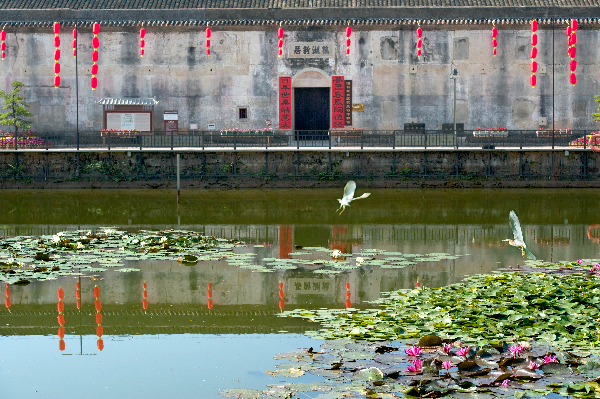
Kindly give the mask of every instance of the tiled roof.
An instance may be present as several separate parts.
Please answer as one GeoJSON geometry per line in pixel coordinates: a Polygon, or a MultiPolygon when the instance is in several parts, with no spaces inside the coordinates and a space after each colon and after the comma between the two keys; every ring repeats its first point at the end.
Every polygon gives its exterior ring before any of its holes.
{"type": "Polygon", "coordinates": [[[153,98],[123,98],[125,99],[117,98],[104,98],[97,101],[98,104],[105,105],[153,105],[158,104],[158,101],[153,98]]]}
{"type": "Polygon", "coordinates": [[[105,9],[118,10],[154,9],[167,10],[194,9],[275,9],[298,8],[353,8],[412,7],[600,7],[600,0],[36,0],[0,0],[0,9],[32,10],[57,9],[90,10],[101,10],[105,9]]]}

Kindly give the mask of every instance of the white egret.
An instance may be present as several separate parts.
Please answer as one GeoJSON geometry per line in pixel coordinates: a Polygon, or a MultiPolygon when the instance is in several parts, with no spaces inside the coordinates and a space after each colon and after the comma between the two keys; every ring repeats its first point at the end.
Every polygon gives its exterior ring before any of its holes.
{"type": "Polygon", "coordinates": [[[340,215],[344,211],[346,206],[350,206],[350,202],[358,199],[367,198],[371,193],[365,193],[359,197],[354,198],[354,194],[356,187],[356,183],[353,181],[349,181],[346,185],[344,189],[344,194],[342,199],[337,199],[341,206],[337,210],[340,215]]]}
{"type": "Polygon", "coordinates": [[[512,246],[520,248],[522,252],[523,257],[527,256],[530,259],[535,260],[536,258],[526,247],[523,236],[518,217],[514,211],[510,211],[509,217],[510,225],[513,231],[514,239],[508,239],[502,240],[508,242],[512,246]]]}

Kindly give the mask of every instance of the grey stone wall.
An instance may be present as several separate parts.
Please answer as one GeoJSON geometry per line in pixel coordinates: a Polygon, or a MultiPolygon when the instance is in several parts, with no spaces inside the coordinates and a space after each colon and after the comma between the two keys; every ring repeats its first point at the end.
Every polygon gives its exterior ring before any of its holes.
{"type": "Polygon", "coordinates": [[[536,88],[529,86],[529,29],[525,24],[520,28],[498,28],[498,56],[492,57],[491,26],[449,26],[446,30],[423,26],[423,56],[416,58],[416,35],[414,30],[364,26],[353,28],[351,56],[345,57],[345,33],[343,27],[291,27],[285,29],[285,42],[335,42],[335,58],[277,58],[277,36],[276,27],[213,28],[211,57],[205,56],[204,29],[176,27],[147,28],[145,56],[139,57],[138,28],[102,27],[100,34],[98,90],[90,89],[91,47],[92,34],[89,27],[80,30],[77,64],[78,86],[75,77],[75,60],[71,53],[71,29],[62,28],[61,87],[56,90],[53,85],[53,35],[50,28],[8,28],[7,57],[0,65],[0,88],[8,89],[12,79],[25,82],[24,92],[34,114],[32,129],[38,131],[75,131],[78,116],[80,130],[99,130],[102,126],[102,107],[95,102],[104,97],[137,98],[155,97],[159,102],[155,109],[155,126],[162,130],[164,110],[179,110],[180,128],[185,131],[195,122],[201,129],[214,122],[217,129],[234,128],[263,128],[265,119],[271,119],[276,127],[278,115],[278,75],[290,75],[300,82],[303,74],[318,72],[330,82],[332,75],[342,75],[353,81],[353,103],[364,104],[364,112],[353,112],[353,126],[365,129],[398,129],[411,119],[424,123],[427,129],[440,129],[442,124],[453,121],[453,82],[450,78],[450,69],[457,68],[457,123],[465,123],[465,128],[503,126],[509,129],[538,129],[540,116],[548,119],[545,127],[591,129],[596,126],[588,115],[596,109],[593,96],[600,93],[598,56],[600,30],[578,30],[577,86],[570,86],[565,27],[538,30],[538,62],[541,70],[536,88]],[[238,121],[236,110],[240,106],[249,108],[249,120],[238,121]]]}

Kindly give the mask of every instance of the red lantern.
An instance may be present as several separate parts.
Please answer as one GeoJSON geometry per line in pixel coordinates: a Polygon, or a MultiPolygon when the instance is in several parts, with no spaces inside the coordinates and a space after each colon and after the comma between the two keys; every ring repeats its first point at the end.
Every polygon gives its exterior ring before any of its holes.
{"type": "Polygon", "coordinates": [[[207,306],[210,311],[213,307],[213,300],[211,299],[208,300],[208,304],[207,306]]]}
{"type": "Polygon", "coordinates": [[[349,56],[350,52],[350,48],[347,48],[346,51],[346,55],[349,56]]]}
{"type": "Polygon", "coordinates": [[[278,305],[281,310],[283,310],[285,306],[285,302],[283,298],[279,299],[278,305]]]}
{"type": "Polygon", "coordinates": [[[349,290],[350,288],[350,284],[348,281],[346,284],[346,290],[349,290]]]}
{"type": "Polygon", "coordinates": [[[60,85],[61,80],[60,76],[56,75],[58,76],[55,76],[54,81],[55,88],[58,88],[60,85]]]}
{"type": "Polygon", "coordinates": [[[492,40],[492,44],[494,48],[497,47],[497,41],[498,40],[494,39],[492,40]]]}
{"type": "Polygon", "coordinates": [[[576,56],[576,47],[570,47],[568,50],[568,51],[570,58],[575,58],[576,56]]]}
{"type": "Polygon", "coordinates": [[[536,76],[537,75],[531,75],[530,79],[530,83],[532,87],[535,87],[536,83],[537,83],[536,76]]]}
{"type": "Polygon", "coordinates": [[[571,21],[571,25],[572,31],[576,31],[578,27],[578,23],[575,19],[571,21]]]}
{"type": "Polygon", "coordinates": [[[352,31],[350,26],[349,25],[346,29],[346,56],[349,56],[350,52],[351,39],[350,39],[352,31]]]}
{"type": "Polygon", "coordinates": [[[5,300],[5,306],[7,309],[11,307],[11,301],[10,297],[6,297],[5,300]]]}
{"type": "Polygon", "coordinates": [[[207,56],[210,56],[210,43],[211,31],[210,27],[207,26],[206,31],[206,50],[207,56]]]}
{"type": "Polygon", "coordinates": [[[78,35],[78,33],[77,29],[73,29],[72,35],[73,33],[73,39],[76,40],[78,35]]]}
{"type": "Polygon", "coordinates": [[[66,323],[65,322],[64,314],[59,314],[57,320],[58,318],[58,324],[62,326],[66,323]]]}
{"type": "Polygon", "coordinates": [[[8,284],[6,284],[5,292],[5,296],[10,296],[10,289],[8,284]]]}
{"type": "Polygon", "coordinates": [[[140,38],[143,38],[141,39],[145,38],[145,34],[146,32],[144,28],[142,27],[140,30],[140,38]]]}
{"type": "Polygon", "coordinates": [[[58,337],[61,339],[63,339],[65,334],[65,330],[63,326],[60,326],[58,330],[58,337]]]}
{"type": "Polygon", "coordinates": [[[346,293],[346,297],[347,299],[351,297],[351,291],[347,290],[346,293]]]}
{"type": "Polygon", "coordinates": [[[96,329],[96,334],[99,338],[100,337],[103,335],[103,327],[100,325],[98,325],[96,329]]]}
{"type": "Polygon", "coordinates": [[[97,324],[101,324],[102,322],[102,313],[98,313],[100,312],[96,313],[95,319],[97,324]]]}
{"type": "Polygon", "coordinates": [[[60,39],[59,35],[60,29],[60,25],[57,21],[53,25],[53,33],[55,34],[54,41],[55,52],[54,55],[55,65],[54,70],[55,74],[54,83],[56,89],[60,86],[60,76],[58,75],[60,72],[60,66],[59,62],[60,58],[60,39]]]}
{"type": "Polygon", "coordinates": [[[2,50],[1,57],[3,61],[5,58],[5,50],[6,46],[5,44],[6,36],[6,32],[7,31],[3,30],[1,31],[0,32],[0,39],[2,43],[2,50]]]}
{"type": "Polygon", "coordinates": [[[59,351],[64,351],[66,346],[65,345],[64,339],[63,341],[62,338],[59,342],[59,351]]]}
{"type": "Polygon", "coordinates": [[[418,277],[415,285],[416,288],[420,288],[421,287],[421,283],[420,282],[418,277]]]}
{"type": "Polygon", "coordinates": [[[537,44],[537,34],[533,33],[531,37],[531,44],[532,46],[536,46],[537,44]]]}
{"type": "Polygon", "coordinates": [[[496,41],[497,33],[497,28],[495,27],[495,23],[493,23],[492,33],[492,37],[493,55],[496,56],[497,52],[496,48],[497,46],[497,39],[496,41]]]}
{"type": "Polygon", "coordinates": [[[4,30],[0,31],[0,39],[1,41],[5,41],[6,39],[6,32],[7,31],[4,30]]]}
{"type": "Polygon", "coordinates": [[[82,305],[82,303],[81,299],[78,299],[77,302],[76,307],[77,305],[77,309],[81,309],[82,305]]]}
{"type": "Polygon", "coordinates": [[[58,312],[63,312],[64,310],[64,303],[63,301],[59,301],[57,304],[57,308],[58,312]]]}
{"type": "Polygon", "coordinates": [[[417,29],[417,37],[420,38],[422,37],[422,30],[419,26],[417,29]]]}
{"type": "Polygon", "coordinates": [[[146,292],[148,291],[143,291],[143,298],[147,298],[148,293],[146,292]]]}
{"type": "Polygon", "coordinates": [[[422,38],[422,30],[420,27],[420,22],[417,29],[417,35],[418,39],[417,44],[417,56],[420,57],[421,53],[422,41],[421,36],[422,38]]]}
{"type": "Polygon", "coordinates": [[[532,60],[530,64],[531,73],[535,74],[537,71],[537,66],[538,66],[536,61],[532,60]]]}
{"type": "Polygon", "coordinates": [[[566,29],[566,35],[570,37],[570,36],[572,32],[572,30],[570,26],[569,25],[566,29]]]}
{"type": "Polygon", "coordinates": [[[143,308],[145,310],[147,310],[148,306],[148,300],[144,299],[142,302],[143,308]]]}
{"type": "Polygon", "coordinates": [[[572,45],[576,45],[577,43],[577,36],[575,32],[573,32],[570,37],[570,44],[572,45]]]}
{"type": "Polygon", "coordinates": [[[60,58],[60,50],[58,49],[56,49],[54,55],[55,62],[56,60],[57,62],[60,58]]]}
{"type": "Polygon", "coordinates": [[[349,47],[350,47],[351,43],[351,39],[348,38],[346,41],[346,46],[349,47]]]}
{"type": "Polygon", "coordinates": [[[3,51],[7,50],[6,49],[6,43],[4,42],[3,41],[0,45],[0,49],[3,51]]]}
{"type": "Polygon", "coordinates": [[[56,47],[60,47],[60,38],[59,36],[55,36],[54,39],[54,46],[56,47]]]}
{"type": "Polygon", "coordinates": [[[574,59],[573,58],[570,62],[570,71],[573,72],[576,70],[577,65],[577,61],[574,59]]]}
{"type": "Polygon", "coordinates": [[[144,39],[140,39],[140,46],[143,50],[144,45],[145,47],[145,43],[144,39]]]}
{"type": "Polygon", "coordinates": [[[56,36],[57,35],[60,33],[60,23],[56,22],[53,25],[53,32],[56,36]]]}
{"type": "Polygon", "coordinates": [[[73,56],[76,57],[77,53],[77,41],[75,38],[72,43],[73,52],[73,56]]]}
{"type": "Polygon", "coordinates": [[[140,54],[142,58],[144,54],[145,41],[144,39],[146,33],[144,28],[142,27],[140,30],[140,54]]]}
{"type": "Polygon", "coordinates": [[[96,285],[94,288],[94,297],[96,298],[100,297],[101,292],[100,291],[100,287],[96,285]]]}
{"type": "MultiPolygon", "coordinates": [[[[94,49],[92,53],[92,60],[94,64],[92,68],[92,73],[91,84],[92,90],[95,90],[97,86],[97,82],[96,75],[98,73],[97,62],[99,57],[98,56],[99,40],[97,36],[99,32],[100,26],[99,28],[99,23],[93,23],[93,34],[94,36],[92,40],[92,45],[94,49]]],[[[94,295],[95,297],[99,297],[99,295],[94,295]]]]}
{"type": "Polygon", "coordinates": [[[492,29],[492,36],[493,38],[497,37],[497,28],[494,26],[492,29]]]}
{"type": "Polygon", "coordinates": [[[147,289],[147,284],[145,281],[143,284],[143,289],[147,289]]]}
{"type": "Polygon", "coordinates": [[[351,302],[350,298],[349,300],[348,298],[345,303],[345,307],[347,308],[351,308],[352,307],[351,302]]]}
{"type": "Polygon", "coordinates": [[[497,52],[496,48],[494,48],[493,51],[493,55],[496,56],[497,52]]]}
{"type": "Polygon", "coordinates": [[[59,62],[55,62],[54,69],[55,74],[59,74],[60,72],[60,64],[59,62]]]}
{"type": "Polygon", "coordinates": [[[102,339],[98,339],[97,343],[97,347],[99,351],[102,351],[104,348],[103,340],[102,339]]]}
{"type": "Polygon", "coordinates": [[[533,32],[537,31],[538,27],[538,22],[536,20],[532,20],[531,23],[531,28],[532,32],[533,32]]]}
{"type": "Polygon", "coordinates": [[[278,56],[281,57],[282,55],[282,51],[281,47],[278,51],[278,56]]]}
{"type": "Polygon", "coordinates": [[[530,54],[530,58],[534,59],[537,58],[537,49],[536,47],[532,47],[530,54]]]}
{"type": "Polygon", "coordinates": [[[575,73],[571,73],[570,76],[570,82],[573,86],[574,85],[578,82],[577,81],[575,73]]]}
{"type": "Polygon", "coordinates": [[[95,308],[97,312],[100,312],[102,308],[101,301],[99,300],[95,300],[94,303],[95,308]]]}
{"type": "Polygon", "coordinates": [[[57,291],[57,295],[58,299],[63,299],[64,297],[64,291],[60,286],[59,289],[57,291]]]}

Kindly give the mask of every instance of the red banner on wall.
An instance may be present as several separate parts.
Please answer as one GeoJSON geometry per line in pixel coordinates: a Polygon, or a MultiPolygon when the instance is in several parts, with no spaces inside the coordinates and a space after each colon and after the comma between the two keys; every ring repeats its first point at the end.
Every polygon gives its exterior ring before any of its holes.
{"type": "Polygon", "coordinates": [[[344,129],[344,117],[345,112],[344,101],[345,97],[344,84],[344,76],[332,76],[332,129],[344,129]]]}
{"type": "Polygon", "coordinates": [[[280,76],[279,79],[279,129],[292,129],[292,118],[291,95],[291,82],[292,78],[289,76],[280,76]]]}

